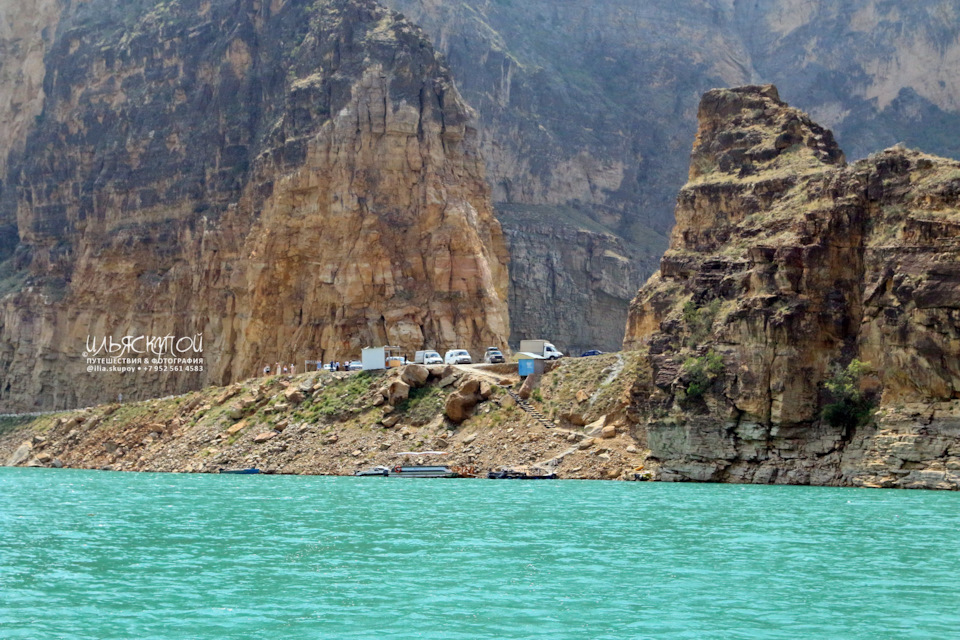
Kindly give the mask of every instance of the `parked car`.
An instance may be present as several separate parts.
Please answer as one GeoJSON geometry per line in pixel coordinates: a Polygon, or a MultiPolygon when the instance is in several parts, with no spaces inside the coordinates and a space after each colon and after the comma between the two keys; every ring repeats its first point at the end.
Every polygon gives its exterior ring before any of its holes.
{"type": "Polygon", "coordinates": [[[494,347],[489,347],[484,355],[484,362],[489,363],[504,363],[505,359],[502,353],[498,348],[494,347]]]}
{"type": "Polygon", "coordinates": [[[445,362],[436,350],[422,350],[417,352],[416,350],[414,362],[418,364],[430,365],[437,364],[442,364],[445,362]]]}
{"type": "Polygon", "coordinates": [[[602,351],[598,350],[590,350],[583,352],[580,357],[586,357],[602,355],[603,353],[602,351]]]}
{"type": "Polygon", "coordinates": [[[360,360],[356,360],[348,363],[346,367],[348,371],[358,371],[363,369],[363,365],[360,360]]]}
{"type": "Polygon", "coordinates": [[[446,351],[444,358],[444,364],[472,364],[472,359],[468,351],[461,349],[454,349],[446,351]]]}

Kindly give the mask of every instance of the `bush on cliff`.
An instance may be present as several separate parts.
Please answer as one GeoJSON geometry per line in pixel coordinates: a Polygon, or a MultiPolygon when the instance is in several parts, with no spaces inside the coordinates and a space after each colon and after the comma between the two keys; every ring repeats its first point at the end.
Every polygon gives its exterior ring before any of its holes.
{"type": "Polygon", "coordinates": [[[686,398],[693,399],[701,397],[723,372],[724,366],[722,356],[711,349],[705,356],[688,358],[685,362],[683,368],[683,377],[687,382],[685,392],[686,398]]]}
{"type": "Polygon", "coordinates": [[[834,401],[824,406],[821,417],[828,422],[831,426],[851,429],[868,423],[874,406],[873,400],[861,390],[861,380],[870,370],[869,364],[855,359],[844,369],[838,365],[834,365],[833,374],[824,384],[834,401]]]}
{"type": "Polygon", "coordinates": [[[695,348],[706,341],[712,333],[714,322],[721,306],[721,300],[715,299],[703,306],[699,306],[691,300],[684,305],[682,315],[688,334],[684,342],[687,347],[695,348]]]}

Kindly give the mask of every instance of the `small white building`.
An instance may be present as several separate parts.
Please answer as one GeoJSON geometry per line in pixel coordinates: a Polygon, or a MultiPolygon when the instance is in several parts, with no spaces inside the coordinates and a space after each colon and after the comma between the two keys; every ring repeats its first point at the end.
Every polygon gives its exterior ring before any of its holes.
{"type": "MultiPolygon", "coordinates": [[[[367,347],[362,349],[361,356],[362,370],[382,370],[388,368],[388,358],[395,357],[401,351],[400,347],[392,346],[385,346],[381,347],[367,347]]],[[[390,364],[390,366],[398,366],[395,364],[390,364]]]]}

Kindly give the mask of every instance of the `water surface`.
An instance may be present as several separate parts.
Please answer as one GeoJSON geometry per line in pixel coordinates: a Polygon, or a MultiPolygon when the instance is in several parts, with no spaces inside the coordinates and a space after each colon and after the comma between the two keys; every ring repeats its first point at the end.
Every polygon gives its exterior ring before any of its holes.
{"type": "Polygon", "coordinates": [[[960,638],[960,495],[954,493],[767,486],[697,485],[564,481],[557,482],[144,474],[0,468],[0,638],[334,638],[423,639],[830,638],[960,638]]]}

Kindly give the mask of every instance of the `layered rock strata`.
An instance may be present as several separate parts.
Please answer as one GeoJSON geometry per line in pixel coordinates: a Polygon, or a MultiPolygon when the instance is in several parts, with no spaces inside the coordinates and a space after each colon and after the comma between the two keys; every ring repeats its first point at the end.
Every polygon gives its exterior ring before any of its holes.
{"type": "MultiPolygon", "coordinates": [[[[499,220],[511,228],[511,279],[514,286],[542,279],[545,269],[553,281],[608,281],[615,273],[592,264],[586,276],[566,268],[605,239],[586,232],[601,224],[615,237],[636,269],[625,296],[610,299],[608,287],[584,288],[575,299],[559,297],[553,304],[532,304],[529,289],[512,295],[511,310],[515,328],[553,339],[562,348],[583,344],[588,336],[569,330],[572,316],[580,327],[595,327],[594,308],[613,308],[611,316],[625,319],[630,297],[656,268],[673,220],[674,197],[685,181],[690,136],[696,129],[697,101],[710,88],[761,82],[775,82],[784,96],[833,129],[850,157],[857,158],[900,141],[942,155],[960,158],[956,132],[960,124],[960,6],[936,0],[895,3],[882,0],[769,0],[760,4],[727,0],[682,0],[666,3],[602,0],[586,3],[533,0],[514,2],[484,0],[383,0],[422,25],[445,54],[467,100],[479,113],[480,135],[499,220]],[[555,236],[576,234],[583,245],[554,244],[555,236]],[[571,225],[570,210],[595,223],[571,225]],[[530,253],[531,246],[551,246],[553,254],[530,253]],[[513,237],[524,241],[513,248],[513,237]]],[[[622,326],[604,326],[604,340],[593,342],[595,347],[612,350],[622,335],[622,326]]]]}
{"type": "Polygon", "coordinates": [[[2,266],[7,293],[0,310],[0,404],[6,409],[71,407],[117,397],[148,397],[246,377],[273,363],[356,358],[364,345],[395,344],[407,349],[504,346],[508,335],[506,247],[492,211],[471,113],[424,34],[407,22],[368,0],[332,0],[315,3],[192,1],[121,6],[98,0],[66,6],[47,52],[43,108],[26,139],[24,154],[12,153],[5,193],[13,190],[20,243],[13,258],[2,266]],[[203,336],[203,371],[166,370],[85,373],[88,336],[203,336]]]}
{"type": "Polygon", "coordinates": [[[960,488],[960,163],[896,147],[848,166],[830,133],[781,101],[774,86],[710,91],[702,99],[689,179],[679,196],[671,243],[659,270],[640,291],[632,306],[625,347],[648,349],[649,378],[638,380],[633,393],[637,424],[664,479],[960,488]],[[868,363],[873,373],[861,381],[864,393],[875,398],[875,416],[858,426],[833,426],[821,413],[829,398],[824,383],[854,359],[868,363]]]}

